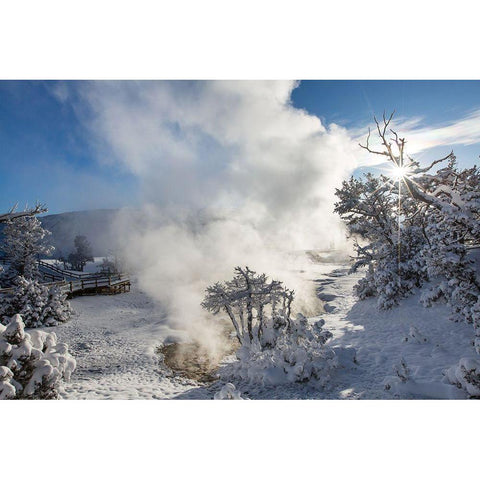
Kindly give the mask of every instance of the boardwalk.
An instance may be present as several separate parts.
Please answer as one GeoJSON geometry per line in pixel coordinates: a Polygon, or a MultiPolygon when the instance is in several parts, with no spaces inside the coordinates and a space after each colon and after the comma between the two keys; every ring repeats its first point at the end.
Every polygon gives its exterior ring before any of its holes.
{"type": "MultiPolygon", "coordinates": [[[[49,263],[39,260],[39,270],[44,280],[46,281],[45,286],[58,287],[70,297],[81,295],[110,294],[116,294],[130,291],[130,287],[131,283],[128,275],[124,274],[104,274],[100,273],[96,274],[83,275],[78,273],[63,270],[49,263]]],[[[0,295],[7,295],[13,293],[13,288],[0,289],[0,295]]]]}

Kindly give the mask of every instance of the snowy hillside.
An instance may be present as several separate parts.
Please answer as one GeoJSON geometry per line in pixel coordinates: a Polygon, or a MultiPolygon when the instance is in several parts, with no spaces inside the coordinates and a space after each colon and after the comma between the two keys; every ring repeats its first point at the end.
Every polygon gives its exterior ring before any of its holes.
{"type": "MultiPolygon", "coordinates": [[[[59,252],[67,256],[73,249],[74,238],[78,235],[85,235],[92,246],[93,256],[106,256],[116,244],[118,237],[117,224],[124,228],[127,224],[131,229],[144,230],[148,221],[139,211],[132,208],[126,209],[102,209],[81,211],[47,215],[39,217],[43,227],[50,231],[53,235],[48,239],[55,248],[54,257],[58,256],[59,252]]],[[[223,210],[208,211],[204,209],[190,212],[181,219],[190,232],[196,232],[202,229],[205,225],[228,217],[231,212],[223,210]]],[[[164,218],[158,219],[160,223],[171,217],[167,213],[164,218]]],[[[0,239],[3,225],[0,224],[0,239]]]]}
{"type": "Polygon", "coordinates": [[[59,252],[66,256],[74,250],[74,238],[78,235],[82,235],[86,236],[90,243],[95,256],[103,256],[107,255],[111,247],[114,236],[112,232],[112,227],[118,210],[100,209],[102,210],[94,210],[74,212],[69,212],[39,217],[43,227],[53,233],[50,239],[51,243],[55,248],[54,256],[57,256],[59,252]]]}

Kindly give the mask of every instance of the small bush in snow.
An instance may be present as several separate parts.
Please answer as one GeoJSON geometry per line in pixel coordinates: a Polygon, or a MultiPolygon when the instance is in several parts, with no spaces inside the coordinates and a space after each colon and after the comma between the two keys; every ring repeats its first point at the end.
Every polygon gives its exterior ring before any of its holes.
{"type": "Polygon", "coordinates": [[[394,366],[394,372],[399,379],[403,382],[405,382],[409,379],[410,375],[410,371],[404,359],[402,357],[399,362],[399,363],[394,366]]]}
{"type": "Polygon", "coordinates": [[[21,315],[14,315],[7,326],[0,325],[0,399],[54,399],[58,398],[58,388],[62,378],[68,381],[76,366],[75,359],[68,353],[68,346],[64,343],[57,343],[56,334],[37,331],[28,334],[24,330],[24,324],[21,315]]]}
{"type": "Polygon", "coordinates": [[[308,321],[303,315],[298,314],[297,318],[291,321],[291,329],[287,331],[286,327],[272,325],[272,330],[269,336],[275,340],[266,347],[256,342],[249,345],[242,345],[236,354],[238,361],[221,368],[220,375],[225,378],[232,378],[251,383],[258,383],[264,385],[276,385],[294,382],[314,381],[323,387],[329,381],[332,370],[339,366],[334,350],[324,344],[331,337],[331,333],[323,328],[324,321],[320,320],[311,326],[308,321]]]}
{"type": "Polygon", "coordinates": [[[32,328],[44,326],[53,326],[66,321],[70,318],[72,311],[70,304],[66,299],[66,295],[62,293],[58,287],[49,287],[40,283],[36,280],[29,280],[23,277],[17,277],[14,282],[15,292],[11,295],[6,295],[1,298],[0,309],[0,323],[6,323],[8,319],[17,313],[21,315],[27,328],[32,328]]]}
{"type": "Polygon", "coordinates": [[[480,397],[480,363],[477,359],[471,358],[462,358],[458,364],[448,369],[445,373],[447,380],[458,387],[463,389],[472,397],[480,397]]]}
{"type": "Polygon", "coordinates": [[[292,382],[302,382],[312,380],[324,384],[329,378],[331,370],[337,366],[336,353],[325,344],[332,334],[323,328],[325,322],[321,319],[312,325],[303,315],[299,314],[295,320],[291,318],[291,306],[294,296],[294,292],[285,288],[280,281],[269,281],[264,274],[258,275],[247,267],[243,269],[237,266],[233,280],[225,283],[217,283],[207,289],[205,299],[201,306],[215,314],[225,312],[233,324],[240,347],[236,354],[238,361],[223,367],[220,373],[224,378],[235,378],[243,381],[264,384],[278,384],[292,382]]]}
{"type": "Polygon", "coordinates": [[[221,389],[219,392],[215,393],[214,398],[214,400],[243,400],[242,396],[241,396],[240,392],[237,391],[235,386],[231,383],[226,383],[221,389]]]}
{"type": "Polygon", "coordinates": [[[400,358],[399,362],[393,366],[394,376],[390,376],[385,378],[384,383],[384,388],[387,390],[393,390],[395,393],[398,384],[404,384],[410,380],[410,370],[407,365],[404,359],[400,358]]]}
{"type": "Polygon", "coordinates": [[[426,343],[428,340],[415,326],[411,326],[409,330],[409,334],[404,339],[405,342],[411,342],[415,343],[420,344],[426,343]]]}

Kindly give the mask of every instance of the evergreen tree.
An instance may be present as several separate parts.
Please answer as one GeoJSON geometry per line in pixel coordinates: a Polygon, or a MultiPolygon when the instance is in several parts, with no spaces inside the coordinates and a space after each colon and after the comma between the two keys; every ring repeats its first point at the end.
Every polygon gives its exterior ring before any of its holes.
{"type": "Polygon", "coordinates": [[[37,258],[41,255],[50,255],[54,250],[53,246],[47,244],[46,240],[51,233],[42,227],[40,222],[35,216],[20,216],[7,221],[4,231],[4,244],[3,249],[6,255],[10,260],[9,275],[18,276],[22,276],[28,279],[34,279],[38,277],[38,269],[37,258]]]}
{"type": "Polygon", "coordinates": [[[92,250],[90,244],[85,236],[81,235],[77,235],[74,240],[75,251],[69,255],[68,260],[74,270],[84,271],[83,270],[87,262],[90,262],[94,260],[92,250]]]}
{"type": "Polygon", "coordinates": [[[29,280],[23,277],[17,277],[14,281],[14,290],[13,294],[6,295],[1,298],[0,305],[0,323],[7,323],[12,316],[16,314],[22,315],[23,321],[27,328],[35,328],[43,326],[52,326],[65,322],[70,318],[72,311],[70,304],[66,298],[66,294],[62,293],[58,287],[49,287],[40,283],[36,280],[29,280]]]}

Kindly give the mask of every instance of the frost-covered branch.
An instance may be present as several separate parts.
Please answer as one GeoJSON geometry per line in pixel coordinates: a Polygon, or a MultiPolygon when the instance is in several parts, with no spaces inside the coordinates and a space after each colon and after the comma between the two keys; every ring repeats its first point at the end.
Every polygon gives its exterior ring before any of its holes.
{"type": "Polygon", "coordinates": [[[14,206],[8,213],[0,214],[0,224],[17,218],[34,216],[48,211],[45,205],[37,203],[35,207],[31,209],[27,209],[20,212],[16,212],[17,205],[14,206]]]}

